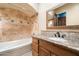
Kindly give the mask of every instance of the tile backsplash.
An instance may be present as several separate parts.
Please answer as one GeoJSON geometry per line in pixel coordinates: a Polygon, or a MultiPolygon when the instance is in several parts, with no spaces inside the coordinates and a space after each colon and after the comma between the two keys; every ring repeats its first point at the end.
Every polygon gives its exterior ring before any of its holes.
{"type": "Polygon", "coordinates": [[[67,31],[69,32],[66,31],[42,31],[41,34],[42,35],[50,37],[55,37],[54,33],[55,34],[58,32],[60,33],[60,38],[62,35],[66,35],[65,36],[64,38],[68,40],[73,40],[71,41],[75,40],[73,41],[79,41],[79,32],[71,32],[67,31]]]}

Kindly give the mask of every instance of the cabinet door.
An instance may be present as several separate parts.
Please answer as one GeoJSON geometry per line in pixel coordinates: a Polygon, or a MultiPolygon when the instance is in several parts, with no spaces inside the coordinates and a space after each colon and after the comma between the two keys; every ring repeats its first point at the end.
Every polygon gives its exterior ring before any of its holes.
{"type": "Polygon", "coordinates": [[[32,40],[32,54],[33,56],[37,56],[38,54],[38,39],[34,38],[32,40]]]}
{"type": "Polygon", "coordinates": [[[40,46],[39,47],[39,56],[50,56],[50,52],[44,48],[40,46]]]}
{"type": "Polygon", "coordinates": [[[38,51],[38,44],[34,43],[32,45],[32,49],[36,51],[37,53],[38,51]]]}
{"type": "Polygon", "coordinates": [[[53,56],[58,56],[56,54],[51,52],[50,55],[53,56]]]}
{"type": "Polygon", "coordinates": [[[61,47],[63,46],[56,46],[52,44],[51,51],[52,52],[59,56],[75,56],[76,54],[64,48],[61,47]]]}
{"type": "Polygon", "coordinates": [[[40,46],[50,51],[51,49],[51,43],[48,42],[43,40],[39,40],[39,46],[40,46]]]}
{"type": "Polygon", "coordinates": [[[38,52],[36,52],[36,51],[32,49],[32,55],[34,56],[38,56],[38,52]]]}

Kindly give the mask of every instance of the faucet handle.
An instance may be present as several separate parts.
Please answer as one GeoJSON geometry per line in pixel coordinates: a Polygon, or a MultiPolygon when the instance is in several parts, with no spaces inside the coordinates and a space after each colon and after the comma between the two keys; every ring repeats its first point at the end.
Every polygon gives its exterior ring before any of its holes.
{"type": "Polygon", "coordinates": [[[58,37],[56,36],[58,35],[54,34],[55,37],[58,37]]]}
{"type": "Polygon", "coordinates": [[[60,37],[60,32],[57,32],[58,37],[60,37]]]}
{"type": "Polygon", "coordinates": [[[60,34],[60,32],[55,32],[58,34],[60,34]]]}
{"type": "Polygon", "coordinates": [[[63,33],[62,38],[65,38],[67,36],[64,34],[63,33]]]}

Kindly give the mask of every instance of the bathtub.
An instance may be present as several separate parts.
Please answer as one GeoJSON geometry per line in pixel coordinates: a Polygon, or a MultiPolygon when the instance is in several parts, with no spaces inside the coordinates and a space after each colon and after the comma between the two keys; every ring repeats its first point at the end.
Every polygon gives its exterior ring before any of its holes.
{"type": "Polygon", "coordinates": [[[4,42],[0,42],[0,55],[21,55],[23,54],[23,50],[25,53],[25,49],[27,53],[28,50],[31,50],[32,38],[30,36],[29,38],[21,39],[12,41],[4,42]],[[21,53],[20,54],[20,52],[21,52],[21,53]],[[13,53],[14,54],[12,54],[12,53],[13,53]]]}

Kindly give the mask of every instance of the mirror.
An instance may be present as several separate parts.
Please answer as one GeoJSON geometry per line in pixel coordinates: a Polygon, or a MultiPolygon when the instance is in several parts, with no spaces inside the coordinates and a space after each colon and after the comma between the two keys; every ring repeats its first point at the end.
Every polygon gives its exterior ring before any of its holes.
{"type": "Polygon", "coordinates": [[[62,28],[67,29],[65,28],[72,29],[78,29],[79,27],[79,3],[68,3],[61,6],[53,8],[55,9],[48,10],[46,14],[47,14],[47,29],[49,28],[53,28],[64,29],[62,28]]]}

